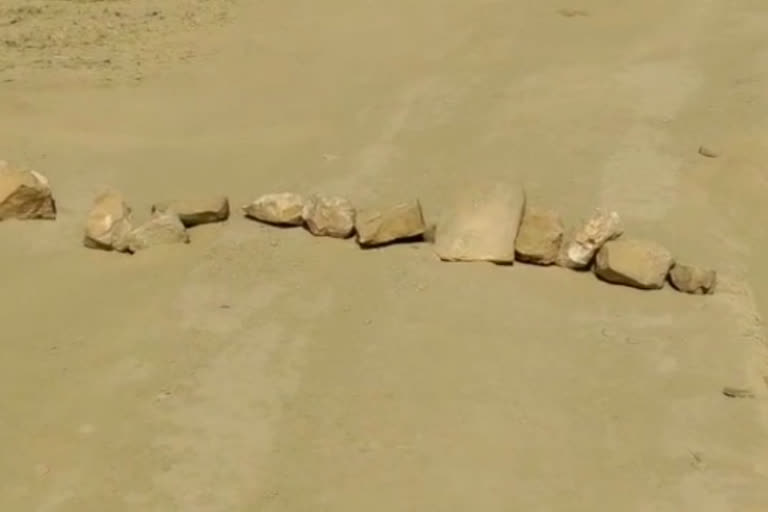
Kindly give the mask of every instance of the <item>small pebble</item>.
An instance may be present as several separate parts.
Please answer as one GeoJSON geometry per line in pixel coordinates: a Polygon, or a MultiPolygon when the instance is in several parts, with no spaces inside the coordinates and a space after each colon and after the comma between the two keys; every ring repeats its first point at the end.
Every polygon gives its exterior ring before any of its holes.
{"type": "Polygon", "coordinates": [[[709,158],[716,158],[720,155],[719,154],[718,152],[712,149],[705,146],[700,146],[698,150],[698,153],[703,156],[709,158]]]}
{"type": "Polygon", "coordinates": [[[754,393],[749,389],[743,388],[727,387],[723,387],[722,393],[726,396],[732,398],[754,398],[754,393]]]}

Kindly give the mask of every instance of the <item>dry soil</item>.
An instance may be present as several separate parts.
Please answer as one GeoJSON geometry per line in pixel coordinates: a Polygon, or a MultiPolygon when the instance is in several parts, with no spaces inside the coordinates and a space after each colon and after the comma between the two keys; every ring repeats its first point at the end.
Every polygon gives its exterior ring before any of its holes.
{"type": "Polygon", "coordinates": [[[752,512],[768,510],[768,457],[763,316],[768,305],[764,220],[768,214],[768,7],[764,0],[529,1],[517,0],[264,0],[6,1],[0,7],[0,158],[39,169],[54,185],[61,212],[56,222],[4,222],[0,227],[0,510],[21,512],[502,511],[752,512]],[[436,219],[455,192],[476,177],[522,180],[532,203],[559,209],[572,224],[600,205],[619,210],[629,235],[656,239],[684,261],[720,270],[719,292],[707,298],[610,286],[589,275],[553,268],[439,263],[427,244],[362,252],[353,243],[313,238],[301,229],[275,230],[234,216],[230,223],[195,228],[191,245],[150,250],[132,257],[86,250],[81,244],[84,217],[94,195],[105,186],[120,188],[142,215],[156,201],[226,192],[235,207],[263,193],[282,191],[342,193],[361,206],[420,198],[429,218],[436,219]],[[728,398],[721,393],[724,386],[753,388],[755,398],[728,398]],[[720,155],[709,159],[697,153],[702,144],[720,155]]]}

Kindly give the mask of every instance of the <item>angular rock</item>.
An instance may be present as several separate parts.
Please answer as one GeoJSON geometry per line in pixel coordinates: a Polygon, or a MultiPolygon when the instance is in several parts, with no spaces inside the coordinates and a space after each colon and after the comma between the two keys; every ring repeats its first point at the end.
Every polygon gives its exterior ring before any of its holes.
{"type": "Polygon", "coordinates": [[[362,210],[357,213],[355,226],[358,236],[358,243],[364,247],[380,246],[400,240],[409,239],[422,236],[426,229],[421,206],[419,201],[397,204],[387,210],[381,211],[372,209],[362,210]]]}
{"type": "Polygon", "coordinates": [[[132,230],[126,237],[128,251],[133,252],[150,248],[154,246],[163,245],[185,243],[189,243],[189,236],[183,224],[176,213],[158,213],[154,214],[150,220],[138,227],[132,230]]]}
{"type": "Polygon", "coordinates": [[[604,244],[619,237],[623,232],[623,226],[618,213],[597,210],[593,216],[580,228],[571,233],[563,244],[557,262],[561,266],[573,269],[585,269],[589,267],[597,253],[604,244]]]}
{"type": "Polygon", "coordinates": [[[349,201],[343,198],[337,197],[313,196],[307,200],[302,214],[306,228],[315,236],[327,236],[337,238],[349,238],[355,231],[355,210],[349,201]]]}
{"type": "Polygon", "coordinates": [[[170,201],[158,203],[152,206],[152,213],[159,213],[172,212],[178,215],[179,218],[185,227],[191,227],[203,224],[226,221],[229,217],[230,209],[228,198],[224,196],[213,196],[208,198],[201,198],[182,200],[170,201]]]}
{"type": "Polygon", "coordinates": [[[525,193],[523,187],[517,184],[495,183],[470,186],[437,225],[435,251],[439,258],[444,261],[486,261],[503,264],[513,264],[515,257],[515,243],[525,205],[525,193]]]}
{"type": "Polygon", "coordinates": [[[692,294],[709,294],[713,293],[716,285],[717,277],[715,271],[694,266],[676,263],[669,272],[669,280],[672,286],[679,291],[692,294]]]}
{"type": "Polygon", "coordinates": [[[118,192],[109,190],[97,195],[87,217],[84,238],[84,245],[89,248],[107,250],[127,251],[126,235],[133,229],[132,222],[132,210],[125,202],[122,195],[118,192]]]}
{"type": "Polygon", "coordinates": [[[37,219],[54,220],[56,216],[56,205],[47,179],[35,171],[26,171],[14,168],[4,161],[0,161],[0,221],[8,219],[15,219],[24,220],[37,219]]]}
{"type": "Polygon", "coordinates": [[[674,262],[672,255],[667,249],[655,242],[642,240],[630,240],[616,240],[605,243],[599,251],[595,261],[595,274],[604,281],[644,289],[659,289],[663,287],[669,271],[674,262]]]}
{"type": "Polygon", "coordinates": [[[303,212],[306,202],[303,196],[293,193],[274,193],[261,196],[250,204],[243,207],[243,211],[246,216],[252,219],[276,225],[291,226],[297,226],[303,224],[303,212]]]}
{"type": "Polygon", "coordinates": [[[561,246],[564,235],[564,227],[560,216],[554,211],[535,208],[526,208],[515,243],[516,257],[519,261],[542,265],[550,265],[556,262],[561,246]]]}

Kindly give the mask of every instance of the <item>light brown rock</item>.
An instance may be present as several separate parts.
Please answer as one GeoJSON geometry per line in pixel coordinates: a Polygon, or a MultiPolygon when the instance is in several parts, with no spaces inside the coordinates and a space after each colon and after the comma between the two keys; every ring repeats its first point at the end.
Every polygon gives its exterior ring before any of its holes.
{"type": "Polygon", "coordinates": [[[605,281],[616,284],[620,284],[643,289],[657,289],[662,288],[673,263],[673,256],[667,249],[655,242],[642,240],[629,240],[616,240],[605,243],[598,253],[596,258],[594,270],[597,276],[605,281]]]}
{"type": "Polygon", "coordinates": [[[97,249],[123,251],[127,250],[126,236],[133,229],[132,222],[132,210],[125,202],[122,195],[118,191],[109,190],[98,195],[95,199],[86,219],[84,242],[85,247],[97,249]]]}
{"type": "Polygon", "coordinates": [[[515,243],[525,204],[525,192],[521,185],[496,182],[494,183],[480,183],[469,187],[459,198],[454,205],[443,217],[437,226],[435,245],[435,252],[442,261],[486,261],[504,264],[513,264],[515,257],[515,243]]]}
{"type": "Polygon", "coordinates": [[[676,263],[669,272],[669,280],[673,287],[679,291],[692,294],[709,294],[713,293],[716,285],[717,276],[715,271],[694,266],[676,263]]]}
{"type": "Polygon", "coordinates": [[[355,226],[358,236],[358,243],[362,246],[366,247],[382,245],[398,241],[422,236],[426,229],[421,206],[419,201],[397,204],[386,210],[381,211],[373,209],[362,210],[357,213],[355,226]]]}
{"type": "Polygon", "coordinates": [[[169,201],[158,203],[152,206],[152,213],[159,213],[172,212],[178,215],[179,218],[186,228],[208,223],[223,222],[229,218],[230,208],[228,198],[224,196],[213,196],[208,198],[201,198],[182,200],[169,201]]]}
{"type": "Polygon", "coordinates": [[[274,193],[261,196],[250,204],[243,207],[243,211],[247,217],[259,221],[277,225],[292,226],[297,226],[303,224],[303,212],[306,202],[303,196],[293,193],[274,193]]]}
{"type": "Polygon", "coordinates": [[[355,231],[355,210],[349,201],[343,198],[320,196],[316,195],[309,198],[304,206],[303,215],[304,222],[307,228],[313,235],[340,238],[349,238],[355,231]]]}
{"type": "Polygon", "coordinates": [[[56,216],[56,205],[47,179],[38,172],[22,170],[11,167],[6,161],[0,161],[0,221],[8,219],[15,219],[24,220],[37,219],[54,220],[56,216]]]}
{"type": "Polygon", "coordinates": [[[135,252],[153,247],[153,246],[184,243],[189,243],[189,236],[183,224],[177,215],[171,212],[163,213],[158,213],[154,214],[150,220],[138,227],[132,230],[127,236],[127,247],[130,252],[135,252]]]}
{"type": "Polygon", "coordinates": [[[606,212],[598,209],[589,220],[581,227],[569,234],[562,246],[557,263],[564,267],[574,269],[587,269],[600,249],[606,242],[617,239],[623,232],[623,225],[617,212],[606,212]]]}
{"type": "Polygon", "coordinates": [[[519,261],[542,265],[550,265],[556,262],[564,234],[564,227],[560,216],[556,211],[536,208],[526,208],[515,243],[516,257],[519,261]]]}

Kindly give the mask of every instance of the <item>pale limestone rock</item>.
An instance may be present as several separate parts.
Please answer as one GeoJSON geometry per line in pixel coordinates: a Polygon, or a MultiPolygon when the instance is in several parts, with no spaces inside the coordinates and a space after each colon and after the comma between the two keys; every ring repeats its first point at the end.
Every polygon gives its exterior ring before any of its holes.
{"type": "Polygon", "coordinates": [[[523,187],[517,184],[496,183],[471,184],[454,205],[443,217],[437,226],[435,245],[435,252],[442,261],[486,261],[503,264],[513,264],[515,257],[515,243],[525,204],[525,193],[523,187]]]}
{"type": "Polygon", "coordinates": [[[306,202],[303,196],[293,193],[274,193],[261,196],[250,204],[243,207],[243,211],[247,217],[259,221],[277,225],[292,226],[297,226],[303,224],[303,212],[306,202]]]}
{"type": "Polygon", "coordinates": [[[383,245],[400,240],[404,240],[422,236],[426,229],[421,206],[418,200],[396,205],[384,211],[372,209],[361,210],[357,213],[355,226],[358,236],[358,242],[362,247],[367,247],[383,245]]]}
{"type": "Polygon", "coordinates": [[[6,161],[0,161],[0,221],[10,219],[28,220],[35,219],[54,220],[56,216],[56,205],[47,179],[38,172],[22,170],[11,167],[6,161]]]}
{"type": "Polygon", "coordinates": [[[310,197],[304,206],[303,215],[305,226],[314,236],[327,236],[337,238],[348,238],[354,233],[356,212],[350,202],[346,199],[338,197],[331,197],[315,195],[310,197]]]}
{"type": "Polygon", "coordinates": [[[127,251],[126,235],[133,229],[132,222],[132,210],[125,202],[122,195],[118,192],[113,190],[109,190],[97,195],[87,216],[84,239],[84,245],[89,248],[107,250],[127,251]]]}
{"type": "Polygon", "coordinates": [[[643,289],[658,289],[663,287],[669,271],[674,262],[672,255],[667,249],[655,242],[642,240],[634,240],[629,239],[610,241],[604,244],[597,254],[594,270],[596,275],[603,280],[615,284],[620,284],[643,289]]]}
{"type": "Polygon", "coordinates": [[[557,260],[564,234],[564,228],[561,218],[556,211],[533,208],[526,208],[515,243],[516,257],[519,261],[542,265],[551,265],[557,260]]]}
{"type": "Polygon", "coordinates": [[[584,269],[589,267],[597,253],[604,244],[619,237],[623,232],[623,226],[618,213],[597,210],[593,216],[580,228],[572,232],[562,246],[557,263],[562,266],[573,269],[584,269]]]}
{"type": "Polygon", "coordinates": [[[154,214],[150,220],[138,227],[132,230],[127,236],[127,247],[130,252],[135,252],[153,247],[152,246],[186,243],[190,241],[189,236],[183,224],[177,215],[171,212],[163,213],[158,213],[154,214]]]}
{"type": "Polygon", "coordinates": [[[714,270],[676,263],[669,272],[669,280],[673,287],[679,291],[692,294],[709,294],[713,293],[716,285],[717,276],[714,270]]]}
{"type": "Polygon", "coordinates": [[[202,224],[220,222],[226,221],[229,217],[230,211],[230,205],[227,196],[210,196],[212,197],[170,201],[158,203],[152,206],[152,213],[159,213],[172,212],[177,214],[184,226],[188,228],[202,224]]]}

